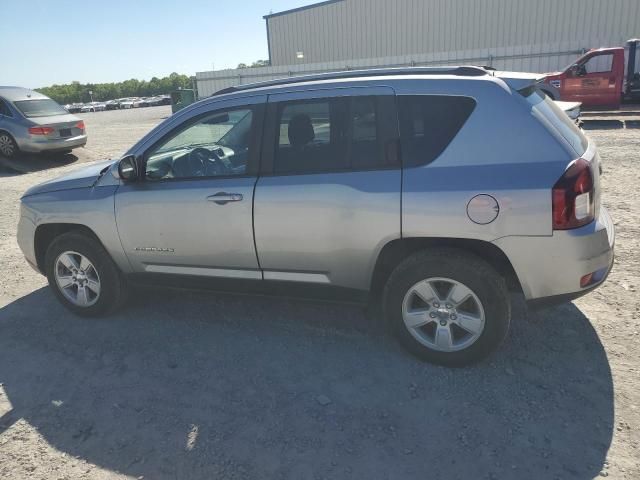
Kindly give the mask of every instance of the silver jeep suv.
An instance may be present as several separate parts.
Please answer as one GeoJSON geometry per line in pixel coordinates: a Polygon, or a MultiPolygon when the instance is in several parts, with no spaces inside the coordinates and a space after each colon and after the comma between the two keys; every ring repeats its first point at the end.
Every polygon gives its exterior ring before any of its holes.
{"type": "Polygon", "coordinates": [[[600,161],[596,148],[556,105],[537,89],[535,75],[493,72],[473,67],[357,71],[295,78],[227,89],[176,113],[135,144],[121,160],[98,163],[28,190],[22,199],[18,241],[29,263],[46,276],[54,293],[67,308],[80,315],[93,316],[110,312],[122,303],[130,281],[177,282],[181,286],[211,283],[213,287],[290,293],[306,284],[313,293],[358,295],[380,304],[392,329],[407,349],[430,362],[461,366],[485,356],[504,340],[510,323],[510,290],[520,291],[531,304],[545,304],[577,298],[603,282],[612,266],[615,229],[600,199],[600,161]]]}

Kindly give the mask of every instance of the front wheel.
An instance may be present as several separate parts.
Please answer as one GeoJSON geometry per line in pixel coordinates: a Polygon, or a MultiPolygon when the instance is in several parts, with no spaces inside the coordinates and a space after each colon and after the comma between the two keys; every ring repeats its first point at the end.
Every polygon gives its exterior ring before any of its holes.
{"type": "Polygon", "coordinates": [[[49,284],[56,296],[66,308],[81,316],[98,316],[111,312],[120,306],[125,298],[126,288],[122,275],[109,255],[99,242],[87,235],[77,232],[70,232],[57,237],[48,248],[45,259],[46,265],[46,272],[49,284]]]}
{"type": "Polygon", "coordinates": [[[385,314],[399,340],[410,352],[427,361],[447,366],[463,366],[480,360],[496,349],[506,336],[510,321],[510,302],[505,281],[492,267],[477,256],[453,249],[439,249],[417,253],[404,260],[392,273],[385,288],[384,301],[385,314]]]}

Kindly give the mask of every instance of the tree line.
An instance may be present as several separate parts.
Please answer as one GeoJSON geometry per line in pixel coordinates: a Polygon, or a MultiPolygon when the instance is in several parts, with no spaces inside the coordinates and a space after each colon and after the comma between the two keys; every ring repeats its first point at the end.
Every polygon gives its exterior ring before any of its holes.
{"type": "Polygon", "coordinates": [[[78,103],[85,103],[91,101],[91,96],[89,92],[93,92],[93,101],[105,101],[119,98],[132,97],[146,97],[169,93],[180,88],[194,88],[195,78],[173,72],[167,77],[160,78],[154,77],[150,81],[133,79],[115,83],[101,83],[97,84],[89,83],[85,84],[75,81],[69,84],[49,86],[35,89],[61,104],[78,103]]]}
{"type": "Polygon", "coordinates": [[[258,60],[249,65],[242,63],[238,64],[237,69],[255,68],[264,67],[270,66],[270,60],[258,60]]]}

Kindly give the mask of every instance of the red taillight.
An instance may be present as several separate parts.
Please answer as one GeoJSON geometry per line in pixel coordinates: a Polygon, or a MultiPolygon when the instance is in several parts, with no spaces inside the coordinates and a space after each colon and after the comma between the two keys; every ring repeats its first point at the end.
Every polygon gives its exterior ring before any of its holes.
{"type": "Polygon", "coordinates": [[[28,130],[31,135],[48,135],[54,132],[54,128],[50,127],[30,127],[28,130]]]}
{"type": "Polygon", "coordinates": [[[552,195],[553,215],[553,230],[566,230],[580,227],[592,222],[595,216],[594,181],[590,163],[581,158],[572,163],[554,186],[552,195]]]}
{"type": "Polygon", "coordinates": [[[84,121],[82,121],[82,120],[78,122],[75,127],[79,129],[84,131],[85,130],[85,126],[84,121]]]}
{"type": "Polygon", "coordinates": [[[585,288],[593,283],[594,278],[594,274],[593,272],[583,276],[580,281],[580,286],[581,288],[585,288]]]}

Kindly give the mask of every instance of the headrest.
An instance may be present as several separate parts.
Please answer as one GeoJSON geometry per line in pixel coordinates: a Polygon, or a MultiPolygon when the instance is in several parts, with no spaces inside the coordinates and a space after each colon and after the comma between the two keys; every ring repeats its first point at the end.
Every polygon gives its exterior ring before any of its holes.
{"type": "Polygon", "coordinates": [[[289,120],[288,129],[288,136],[290,144],[295,147],[302,147],[314,140],[315,134],[310,117],[306,114],[297,114],[289,120]]]}

